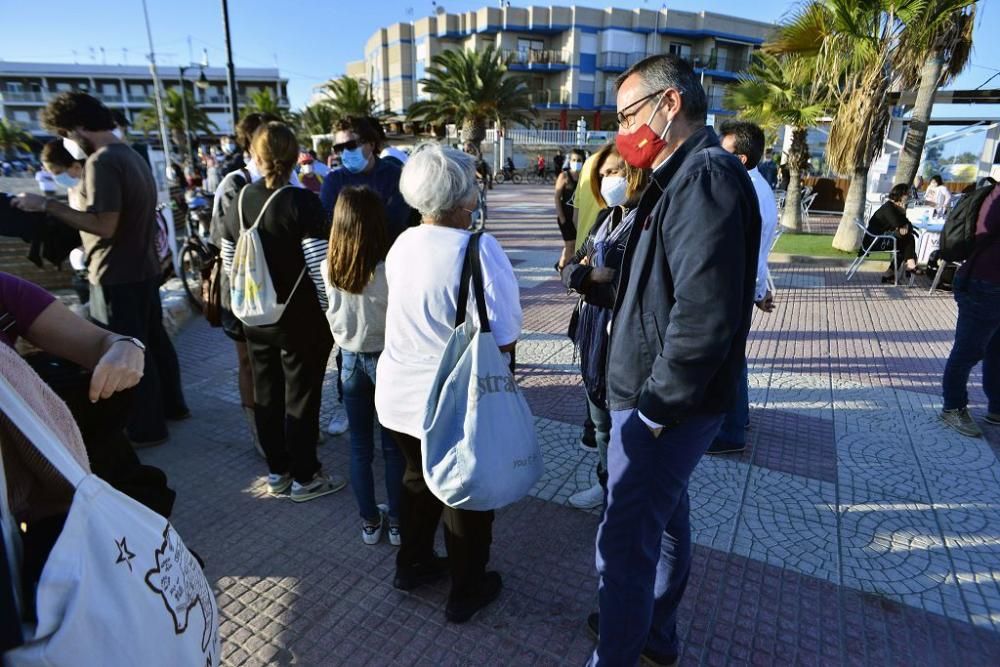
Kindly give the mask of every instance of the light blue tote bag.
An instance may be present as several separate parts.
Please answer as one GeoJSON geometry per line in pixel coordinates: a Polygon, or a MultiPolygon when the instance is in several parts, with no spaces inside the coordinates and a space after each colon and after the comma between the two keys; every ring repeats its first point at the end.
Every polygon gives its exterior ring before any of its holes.
{"type": "Polygon", "coordinates": [[[446,346],[429,396],[425,414],[422,442],[422,463],[425,480],[431,492],[449,507],[480,511],[497,509],[525,497],[543,474],[544,467],[531,412],[490,329],[486,308],[479,248],[480,234],[472,234],[468,243],[458,296],[455,328],[446,346]],[[470,278],[478,314],[479,326],[466,317],[470,278]]]}

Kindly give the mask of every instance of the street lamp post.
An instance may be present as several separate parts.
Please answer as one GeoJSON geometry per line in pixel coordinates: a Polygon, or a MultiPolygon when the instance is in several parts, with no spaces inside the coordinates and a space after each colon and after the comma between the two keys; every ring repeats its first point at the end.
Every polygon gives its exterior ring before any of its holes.
{"type": "Polygon", "coordinates": [[[185,72],[196,67],[201,68],[201,74],[196,85],[203,90],[208,87],[208,82],[204,72],[205,64],[197,65],[179,66],[179,79],[181,90],[181,94],[185,139],[185,143],[192,166],[194,165],[194,152],[189,123],[189,118],[188,107],[186,101],[185,72]]]}

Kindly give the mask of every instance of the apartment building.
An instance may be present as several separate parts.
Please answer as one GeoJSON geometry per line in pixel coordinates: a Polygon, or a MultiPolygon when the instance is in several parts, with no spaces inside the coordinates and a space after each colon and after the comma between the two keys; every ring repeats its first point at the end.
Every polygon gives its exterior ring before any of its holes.
{"type": "MultiPolygon", "coordinates": [[[[121,110],[131,122],[142,110],[155,106],[153,80],[148,67],[132,66],[83,64],[31,63],[0,61],[0,116],[16,123],[39,138],[49,135],[39,121],[42,108],[57,94],[68,91],[83,91],[95,96],[111,108],[121,110]]],[[[224,68],[194,66],[187,69],[184,75],[186,91],[192,92],[198,104],[216,124],[221,135],[232,131],[226,72],[224,68]],[[205,76],[201,86],[195,85],[201,78],[202,71],[205,76]]],[[[254,93],[267,89],[283,108],[288,108],[287,79],[282,78],[277,68],[236,68],[237,105],[245,105],[254,93]]],[[[180,89],[180,73],[177,66],[158,66],[158,73],[162,87],[180,89]]]]}
{"type": "Polygon", "coordinates": [[[583,115],[592,129],[613,129],[615,104],[614,80],[625,69],[647,55],[670,52],[689,60],[700,75],[709,97],[710,113],[725,114],[722,103],[725,85],[736,80],[739,72],[747,68],[751,54],[768,36],[774,24],[708,12],[687,12],[664,8],[660,10],[548,6],[494,8],[490,6],[459,14],[441,13],[412,22],[396,23],[378,30],[366,43],[364,60],[349,63],[346,74],[372,81],[374,97],[381,110],[402,118],[410,104],[425,97],[419,81],[435,55],[450,49],[482,50],[491,44],[510,57],[510,70],[528,77],[539,128],[570,130],[583,115]]]}

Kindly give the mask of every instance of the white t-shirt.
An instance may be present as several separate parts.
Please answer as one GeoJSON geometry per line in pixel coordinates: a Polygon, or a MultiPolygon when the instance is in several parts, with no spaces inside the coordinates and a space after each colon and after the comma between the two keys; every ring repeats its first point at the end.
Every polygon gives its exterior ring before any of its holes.
{"type": "Polygon", "coordinates": [[[38,185],[43,194],[55,193],[57,189],[54,175],[46,170],[38,170],[35,175],[35,178],[38,185]]]}
{"type": "Polygon", "coordinates": [[[777,229],[778,221],[778,216],[776,204],[773,192],[767,182],[756,167],[748,172],[757,195],[761,220],[761,233],[757,267],[757,272],[755,292],[755,301],[760,301],[766,296],[767,288],[768,258],[777,229]]]}
{"type": "MultiPolygon", "coordinates": [[[[421,224],[402,233],[394,243],[386,259],[386,276],[389,288],[385,332],[385,346],[378,363],[375,402],[379,420],[384,427],[419,438],[421,434],[428,395],[446,344],[454,329],[457,295],[465,251],[470,235],[468,231],[426,224],[421,224]]],[[[487,311],[495,341],[500,347],[515,342],[521,334],[522,315],[517,282],[510,262],[494,237],[484,233],[480,243],[487,311]]],[[[470,290],[467,317],[478,323],[477,310],[470,290]]]]}

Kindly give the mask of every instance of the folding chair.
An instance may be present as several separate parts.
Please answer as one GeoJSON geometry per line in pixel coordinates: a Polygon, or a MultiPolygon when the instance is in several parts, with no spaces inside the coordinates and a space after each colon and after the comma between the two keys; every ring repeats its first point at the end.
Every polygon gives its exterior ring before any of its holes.
{"type": "Polygon", "coordinates": [[[810,219],[809,211],[815,200],[818,195],[815,191],[810,193],[811,194],[805,195],[801,201],[801,211],[803,227],[807,233],[811,233],[809,221],[810,219]]]}
{"type": "Polygon", "coordinates": [[[892,234],[878,235],[870,233],[860,219],[854,218],[854,224],[862,231],[862,242],[857,257],[851,264],[846,273],[846,281],[849,282],[854,276],[862,264],[871,252],[887,252],[891,254],[894,271],[894,285],[898,285],[898,281],[900,270],[896,237],[892,234]],[[878,250],[873,248],[881,241],[885,241],[891,244],[891,250],[878,250]]]}
{"type": "Polygon", "coordinates": [[[942,279],[945,269],[950,265],[955,267],[957,272],[958,267],[962,265],[961,261],[952,262],[938,259],[939,265],[928,293],[929,294],[933,295],[942,279]]]}

